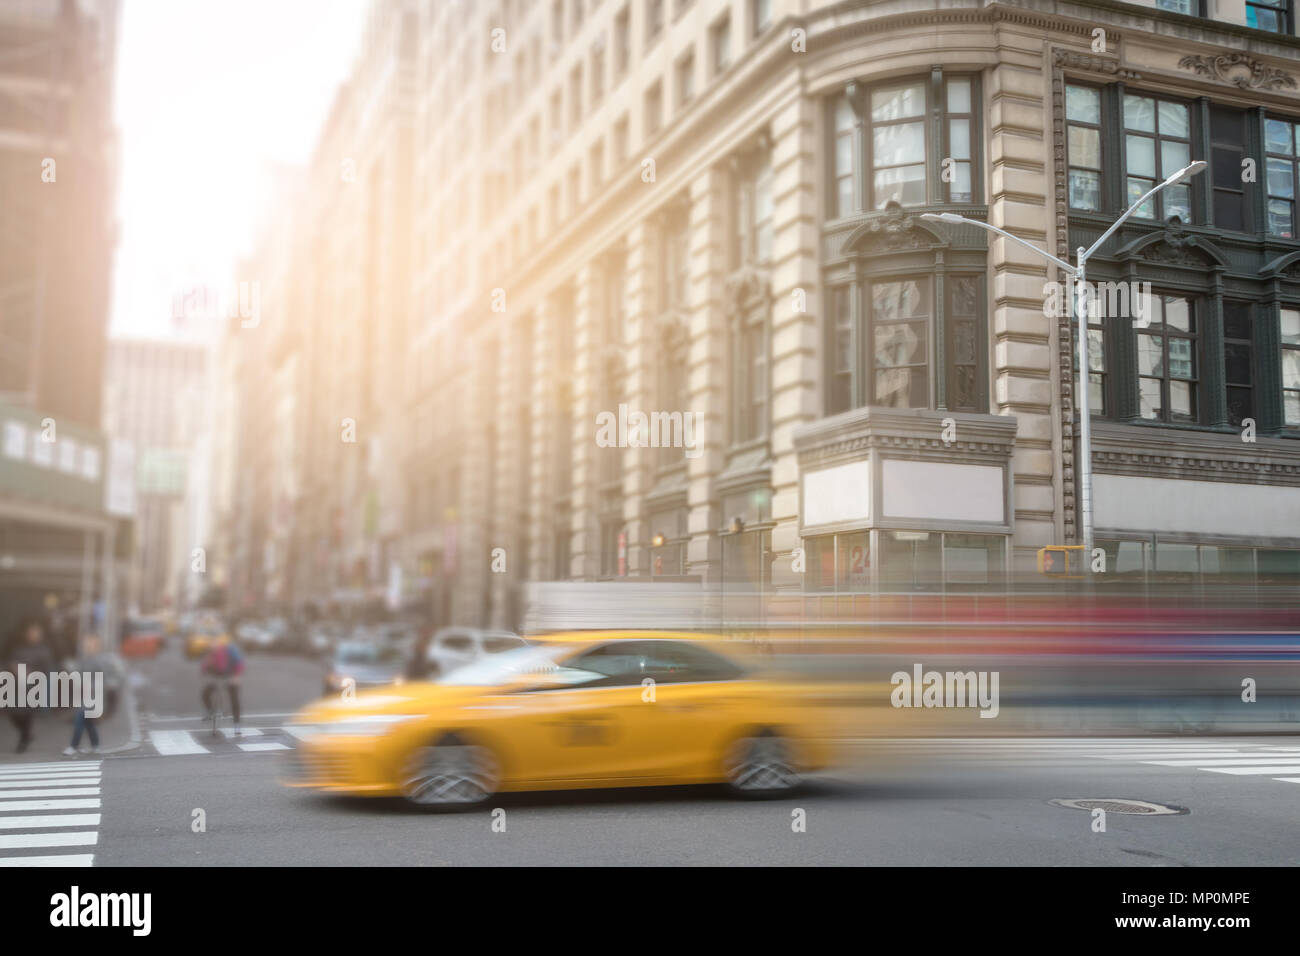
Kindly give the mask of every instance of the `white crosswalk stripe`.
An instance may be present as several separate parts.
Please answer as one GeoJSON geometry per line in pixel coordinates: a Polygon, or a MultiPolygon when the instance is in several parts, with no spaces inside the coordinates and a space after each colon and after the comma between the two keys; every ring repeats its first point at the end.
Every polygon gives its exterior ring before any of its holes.
{"type": "Polygon", "coordinates": [[[94,853],[84,853],[84,848],[98,846],[101,817],[101,761],[97,759],[47,763],[20,763],[0,767],[0,867],[86,867],[94,865],[94,853]],[[83,852],[50,853],[55,848],[75,848],[83,852]]]}
{"type": "Polygon", "coordinates": [[[148,743],[154,754],[164,756],[187,755],[208,755],[237,752],[250,753],[276,752],[292,749],[291,744],[274,739],[249,739],[254,738],[289,738],[295,736],[289,727],[243,728],[237,736],[233,727],[220,727],[218,736],[213,736],[209,729],[195,730],[176,729],[168,730],[149,730],[147,737],[148,743]]]}
{"type": "Polygon", "coordinates": [[[1275,744],[1234,744],[1230,738],[1209,739],[1199,738],[1170,740],[1083,738],[1058,739],[1020,738],[875,739],[865,738],[859,741],[868,747],[890,754],[969,761],[1007,762],[1049,766],[1081,766],[1096,761],[1176,768],[1186,768],[1241,777],[1268,776],[1280,782],[1300,784],[1300,746],[1275,744]]]}

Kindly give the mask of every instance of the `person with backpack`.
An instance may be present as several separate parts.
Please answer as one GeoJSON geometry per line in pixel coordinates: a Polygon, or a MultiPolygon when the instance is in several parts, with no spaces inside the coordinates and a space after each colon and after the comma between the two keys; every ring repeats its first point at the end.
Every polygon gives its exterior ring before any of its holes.
{"type": "Polygon", "coordinates": [[[214,696],[218,691],[220,684],[225,684],[230,701],[235,736],[241,736],[240,719],[239,678],[244,668],[244,655],[227,635],[222,635],[201,661],[200,669],[205,678],[202,694],[205,719],[210,719],[214,711],[214,696]]]}

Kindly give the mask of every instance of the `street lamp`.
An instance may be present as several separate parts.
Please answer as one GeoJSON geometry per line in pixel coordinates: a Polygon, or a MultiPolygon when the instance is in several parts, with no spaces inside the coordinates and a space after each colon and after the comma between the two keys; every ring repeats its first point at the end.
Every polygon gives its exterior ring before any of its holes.
{"type": "Polygon", "coordinates": [[[1085,277],[1087,261],[1132,215],[1160,190],[1183,183],[1208,167],[1206,161],[1194,161],[1156,185],[1137,200],[1088,248],[1077,247],[1075,266],[1002,229],[980,220],[971,219],[952,213],[926,213],[918,217],[925,220],[973,225],[1022,245],[1050,261],[1074,279],[1074,310],[1077,326],[1077,361],[1079,369],[1078,407],[1079,437],[1079,453],[1080,501],[1083,574],[1090,570],[1093,544],[1092,482],[1088,337],[1088,297],[1085,277]]]}

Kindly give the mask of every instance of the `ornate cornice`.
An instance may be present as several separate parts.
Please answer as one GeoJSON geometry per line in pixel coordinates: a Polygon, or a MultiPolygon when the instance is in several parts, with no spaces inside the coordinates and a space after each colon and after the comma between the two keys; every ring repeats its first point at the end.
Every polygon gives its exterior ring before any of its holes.
{"type": "Polygon", "coordinates": [[[1219,434],[1127,424],[1098,422],[1094,426],[1094,470],[1099,473],[1194,480],[1300,487],[1300,442],[1262,436],[1253,444],[1242,443],[1238,434],[1219,434]]]}
{"type": "Polygon", "coordinates": [[[801,465],[831,462],[835,460],[861,458],[872,450],[900,452],[919,458],[969,463],[976,461],[986,463],[1010,460],[1015,443],[1016,419],[1012,416],[990,415],[929,410],[865,407],[797,428],[794,441],[801,465]],[[953,419],[956,440],[945,443],[942,438],[945,419],[953,419]]]}
{"type": "Polygon", "coordinates": [[[1298,85],[1295,77],[1246,53],[1234,52],[1215,55],[1185,55],[1179,60],[1178,67],[1223,83],[1243,89],[1266,90],[1295,89],[1298,85]]]}
{"type": "Polygon", "coordinates": [[[1066,69],[1074,71],[1098,73],[1124,80],[1138,81],[1142,80],[1142,75],[1136,71],[1121,66],[1118,58],[1091,54],[1060,48],[1053,48],[1053,63],[1059,69],[1066,69]]]}

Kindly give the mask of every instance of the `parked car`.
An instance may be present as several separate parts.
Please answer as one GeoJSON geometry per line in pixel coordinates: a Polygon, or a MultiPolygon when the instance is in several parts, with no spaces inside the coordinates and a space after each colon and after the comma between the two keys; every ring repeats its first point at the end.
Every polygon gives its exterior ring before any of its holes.
{"type": "Polygon", "coordinates": [[[236,629],[236,640],[245,651],[250,652],[260,651],[264,652],[270,650],[275,638],[274,634],[265,624],[252,620],[241,623],[236,629]]]}
{"type": "Polygon", "coordinates": [[[321,656],[333,654],[335,649],[344,635],[344,629],[342,625],[331,621],[320,621],[311,625],[307,631],[307,649],[311,652],[321,656]]]}
{"type": "Polygon", "coordinates": [[[325,695],[337,694],[348,689],[357,690],[393,684],[402,678],[406,656],[403,648],[398,645],[371,640],[347,640],[338,645],[323,683],[323,691],[325,695]]]}
{"type": "Polygon", "coordinates": [[[192,659],[199,658],[208,652],[216,643],[219,638],[226,634],[226,629],[220,620],[214,617],[210,617],[194,621],[191,630],[185,640],[185,654],[187,658],[192,659]]]}
{"type": "Polygon", "coordinates": [[[489,655],[528,646],[528,642],[512,632],[463,627],[448,627],[437,630],[428,648],[428,661],[443,675],[489,655]]]}
{"type": "Polygon", "coordinates": [[[157,655],[161,647],[164,634],[162,622],[155,618],[141,617],[128,619],[124,624],[120,650],[121,656],[125,658],[151,658],[157,655]]]}

